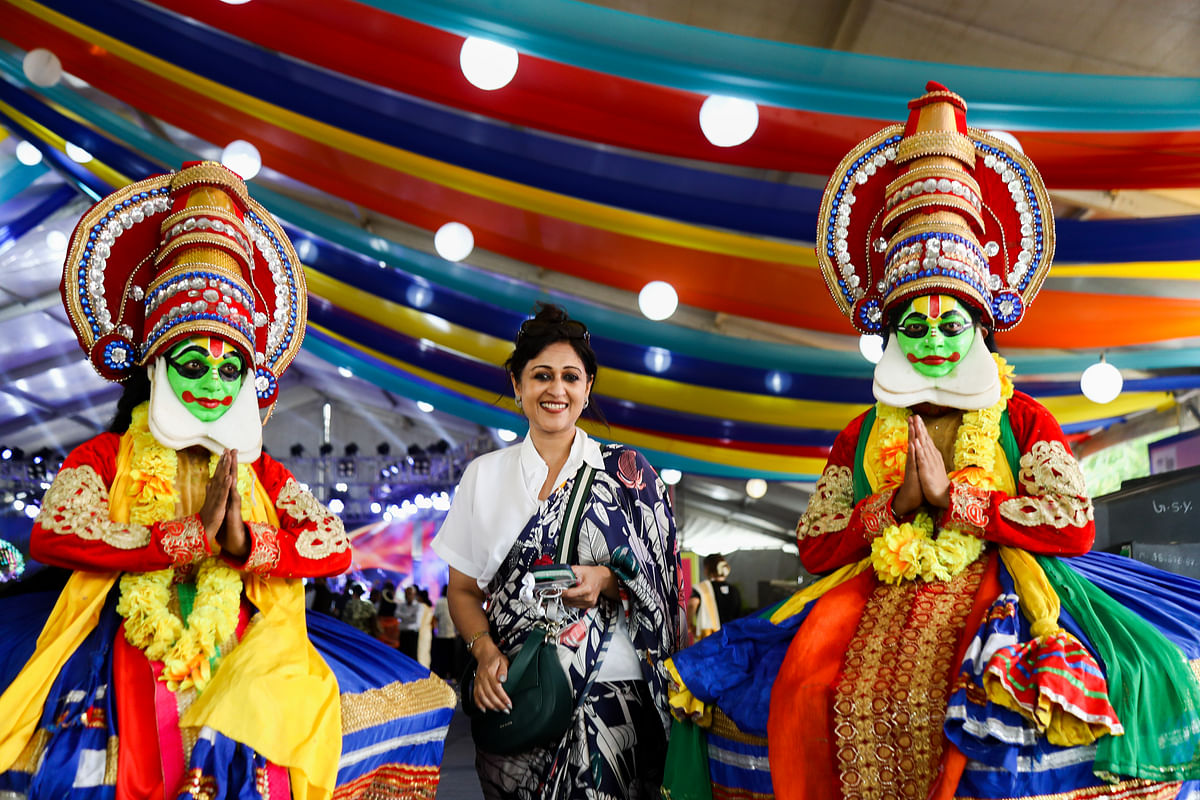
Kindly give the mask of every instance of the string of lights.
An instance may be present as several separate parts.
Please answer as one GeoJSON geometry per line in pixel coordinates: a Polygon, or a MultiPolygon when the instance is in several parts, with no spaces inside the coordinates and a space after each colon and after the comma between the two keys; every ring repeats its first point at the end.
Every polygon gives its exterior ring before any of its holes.
{"type": "MultiPolygon", "coordinates": [[[[403,456],[394,456],[387,444],[378,445],[376,455],[363,455],[355,443],[346,444],[342,456],[334,455],[332,445],[321,445],[316,456],[306,456],[303,444],[292,445],[289,457],[277,457],[305,488],[311,491],[349,524],[359,524],[382,518],[386,520],[411,518],[423,512],[442,513],[448,510],[455,489],[467,464],[478,455],[495,448],[491,437],[481,437],[453,447],[443,440],[425,447],[411,445],[403,456]]],[[[61,464],[61,457],[48,449],[29,455],[16,448],[0,447],[0,516],[23,516],[34,519],[40,511],[42,500],[61,464]]]]}

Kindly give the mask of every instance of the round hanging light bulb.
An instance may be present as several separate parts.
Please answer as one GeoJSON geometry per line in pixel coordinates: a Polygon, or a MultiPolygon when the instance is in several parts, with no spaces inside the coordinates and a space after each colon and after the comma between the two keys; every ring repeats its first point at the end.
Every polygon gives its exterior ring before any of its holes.
{"type": "Polygon", "coordinates": [[[745,490],[747,495],[753,499],[760,499],[766,494],[768,486],[766,480],[759,478],[751,478],[746,483],[745,490]]]}
{"type": "Polygon", "coordinates": [[[883,340],[882,336],[875,334],[862,334],[859,340],[859,349],[862,356],[871,363],[876,364],[881,360],[883,353],[883,340]]]}
{"type": "Polygon", "coordinates": [[[704,136],[714,145],[720,147],[732,147],[746,142],[756,131],[759,120],[758,107],[754,102],[738,98],[720,95],[712,95],[705,99],[699,113],[699,123],[704,136]]]}
{"type": "Polygon", "coordinates": [[[93,156],[86,150],[70,142],[66,142],[64,149],[69,158],[77,163],[85,164],[93,160],[93,156]]]}
{"type": "Polygon", "coordinates": [[[652,320],[664,320],[670,317],[678,307],[678,296],[673,286],[669,282],[655,280],[648,283],[641,289],[638,298],[638,305],[643,315],[652,320]]]}
{"type": "Polygon", "coordinates": [[[1105,404],[1110,402],[1120,395],[1123,387],[1123,378],[1119,370],[1114,366],[1108,363],[1102,355],[1101,361],[1091,365],[1082,374],[1080,380],[1080,387],[1083,394],[1090,400],[1098,404],[1105,404]]]}
{"type": "Polygon", "coordinates": [[[666,371],[670,368],[672,361],[672,352],[662,347],[652,346],[647,348],[643,358],[646,368],[655,373],[662,373],[666,371]]]}
{"type": "Polygon", "coordinates": [[[435,234],[434,245],[438,255],[446,260],[454,262],[462,261],[472,252],[474,245],[474,238],[471,229],[465,224],[458,222],[448,222],[441,226],[435,234]]]}
{"type": "Polygon", "coordinates": [[[1023,152],[1023,147],[1017,138],[1011,133],[1001,130],[987,130],[985,133],[1008,144],[1019,152],[1023,152]]]}
{"type": "Polygon", "coordinates": [[[508,443],[514,441],[517,437],[517,433],[508,429],[497,429],[497,435],[503,442],[508,443]]]}
{"type": "Polygon", "coordinates": [[[46,88],[56,85],[62,79],[62,66],[58,57],[48,49],[42,48],[37,48],[26,53],[22,61],[22,67],[24,74],[29,81],[39,87],[46,88]]]}
{"type": "Polygon", "coordinates": [[[330,511],[336,514],[340,514],[344,509],[344,502],[339,498],[334,497],[326,504],[330,511]]]}
{"type": "Polygon", "coordinates": [[[20,163],[27,166],[33,166],[39,164],[43,158],[41,151],[35,146],[28,141],[22,140],[16,146],[15,155],[20,163]]]}
{"type": "Polygon", "coordinates": [[[682,477],[682,473],[680,470],[671,468],[663,468],[659,474],[665,485],[674,485],[678,484],[682,477]]]}
{"type": "Polygon", "coordinates": [[[262,167],[262,159],[257,147],[248,141],[239,139],[231,142],[221,151],[221,163],[240,177],[245,181],[250,180],[256,176],[262,167]]]}
{"type": "Polygon", "coordinates": [[[786,392],[792,387],[793,379],[790,373],[775,370],[770,372],[765,376],[764,381],[766,388],[773,393],[781,394],[786,392]]]}
{"type": "Polygon", "coordinates": [[[422,309],[430,305],[434,297],[433,290],[427,286],[414,283],[408,287],[405,294],[407,303],[414,308],[422,309]]]}
{"type": "Polygon", "coordinates": [[[483,90],[492,91],[503,87],[512,81],[518,68],[519,54],[514,48],[491,40],[472,36],[465,39],[460,52],[460,66],[465,77],[473,85],[483,90]]]}
{"type": "Polygon", "coordinates": [[[56,252],[62,252],[66,250],[68,243],[68,238],[64,232],[57,230],[52,230],[47,233],[46,238],[47,247],[56,252]]]}

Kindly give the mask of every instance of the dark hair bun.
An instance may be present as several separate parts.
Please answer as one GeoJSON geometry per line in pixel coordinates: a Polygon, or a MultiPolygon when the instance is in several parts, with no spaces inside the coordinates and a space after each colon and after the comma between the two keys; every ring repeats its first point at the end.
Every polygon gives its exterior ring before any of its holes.
{"type": "Polygon", "coordinates": [[[540,323],[549,324],[558,324],[566,322],[570,319],[565,309],[553,303],[539,302],[536,307],[536,311],[533,319],[540,323]]]}

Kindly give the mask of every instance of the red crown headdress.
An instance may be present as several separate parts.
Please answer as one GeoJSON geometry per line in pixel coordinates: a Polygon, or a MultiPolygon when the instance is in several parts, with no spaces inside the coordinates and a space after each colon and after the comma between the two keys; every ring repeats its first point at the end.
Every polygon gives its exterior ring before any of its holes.
{"type": "Polygon", "coordinates": [[[891,310],[916,296],[935,292],[953,295],[979,310],[994,331],[1014,328],[1037,293],[1051,264],[1054,248],[1053,214],[1043,182],[1029,158],[1007,143],[966,125],[966,102],[939,84],[930,82],[925,95],[911,102],[907,125],[891,125],[860,143],[844,158],[829,180],[819,211],[817,257],[825,281],[840,309],[861,333],[881,333],[891,310]]]}
{"type": "Polygon", "coordinates": [[[72,234],[60,289],[76,336],[97,372],[107,380],[121,381],[181,339],[199,333],[217,334],[232,342],[255,367],[255,387],[261,408],[275,402],[279,378],[299,349],[305,331],[307,297],[301,264],[284,232],[265,209],[249,197],[244,183],[235,174],[215,162],[192,162],[176,173],[157,176],[126,186],[104,198],[83,215],[72,234]]]}

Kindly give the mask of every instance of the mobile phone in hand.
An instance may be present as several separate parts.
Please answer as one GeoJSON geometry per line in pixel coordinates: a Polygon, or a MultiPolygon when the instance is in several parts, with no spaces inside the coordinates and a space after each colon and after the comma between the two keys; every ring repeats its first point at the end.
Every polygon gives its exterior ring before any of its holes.
{"type": "Polygon", "coordinates": [[[536,566],[531,569],[531,573],[534,577],[534,590],[543,590],[558,587],[556,588],[568,589],[578,584],[578,579],[569,564],[554,563],[536,566]]]}

